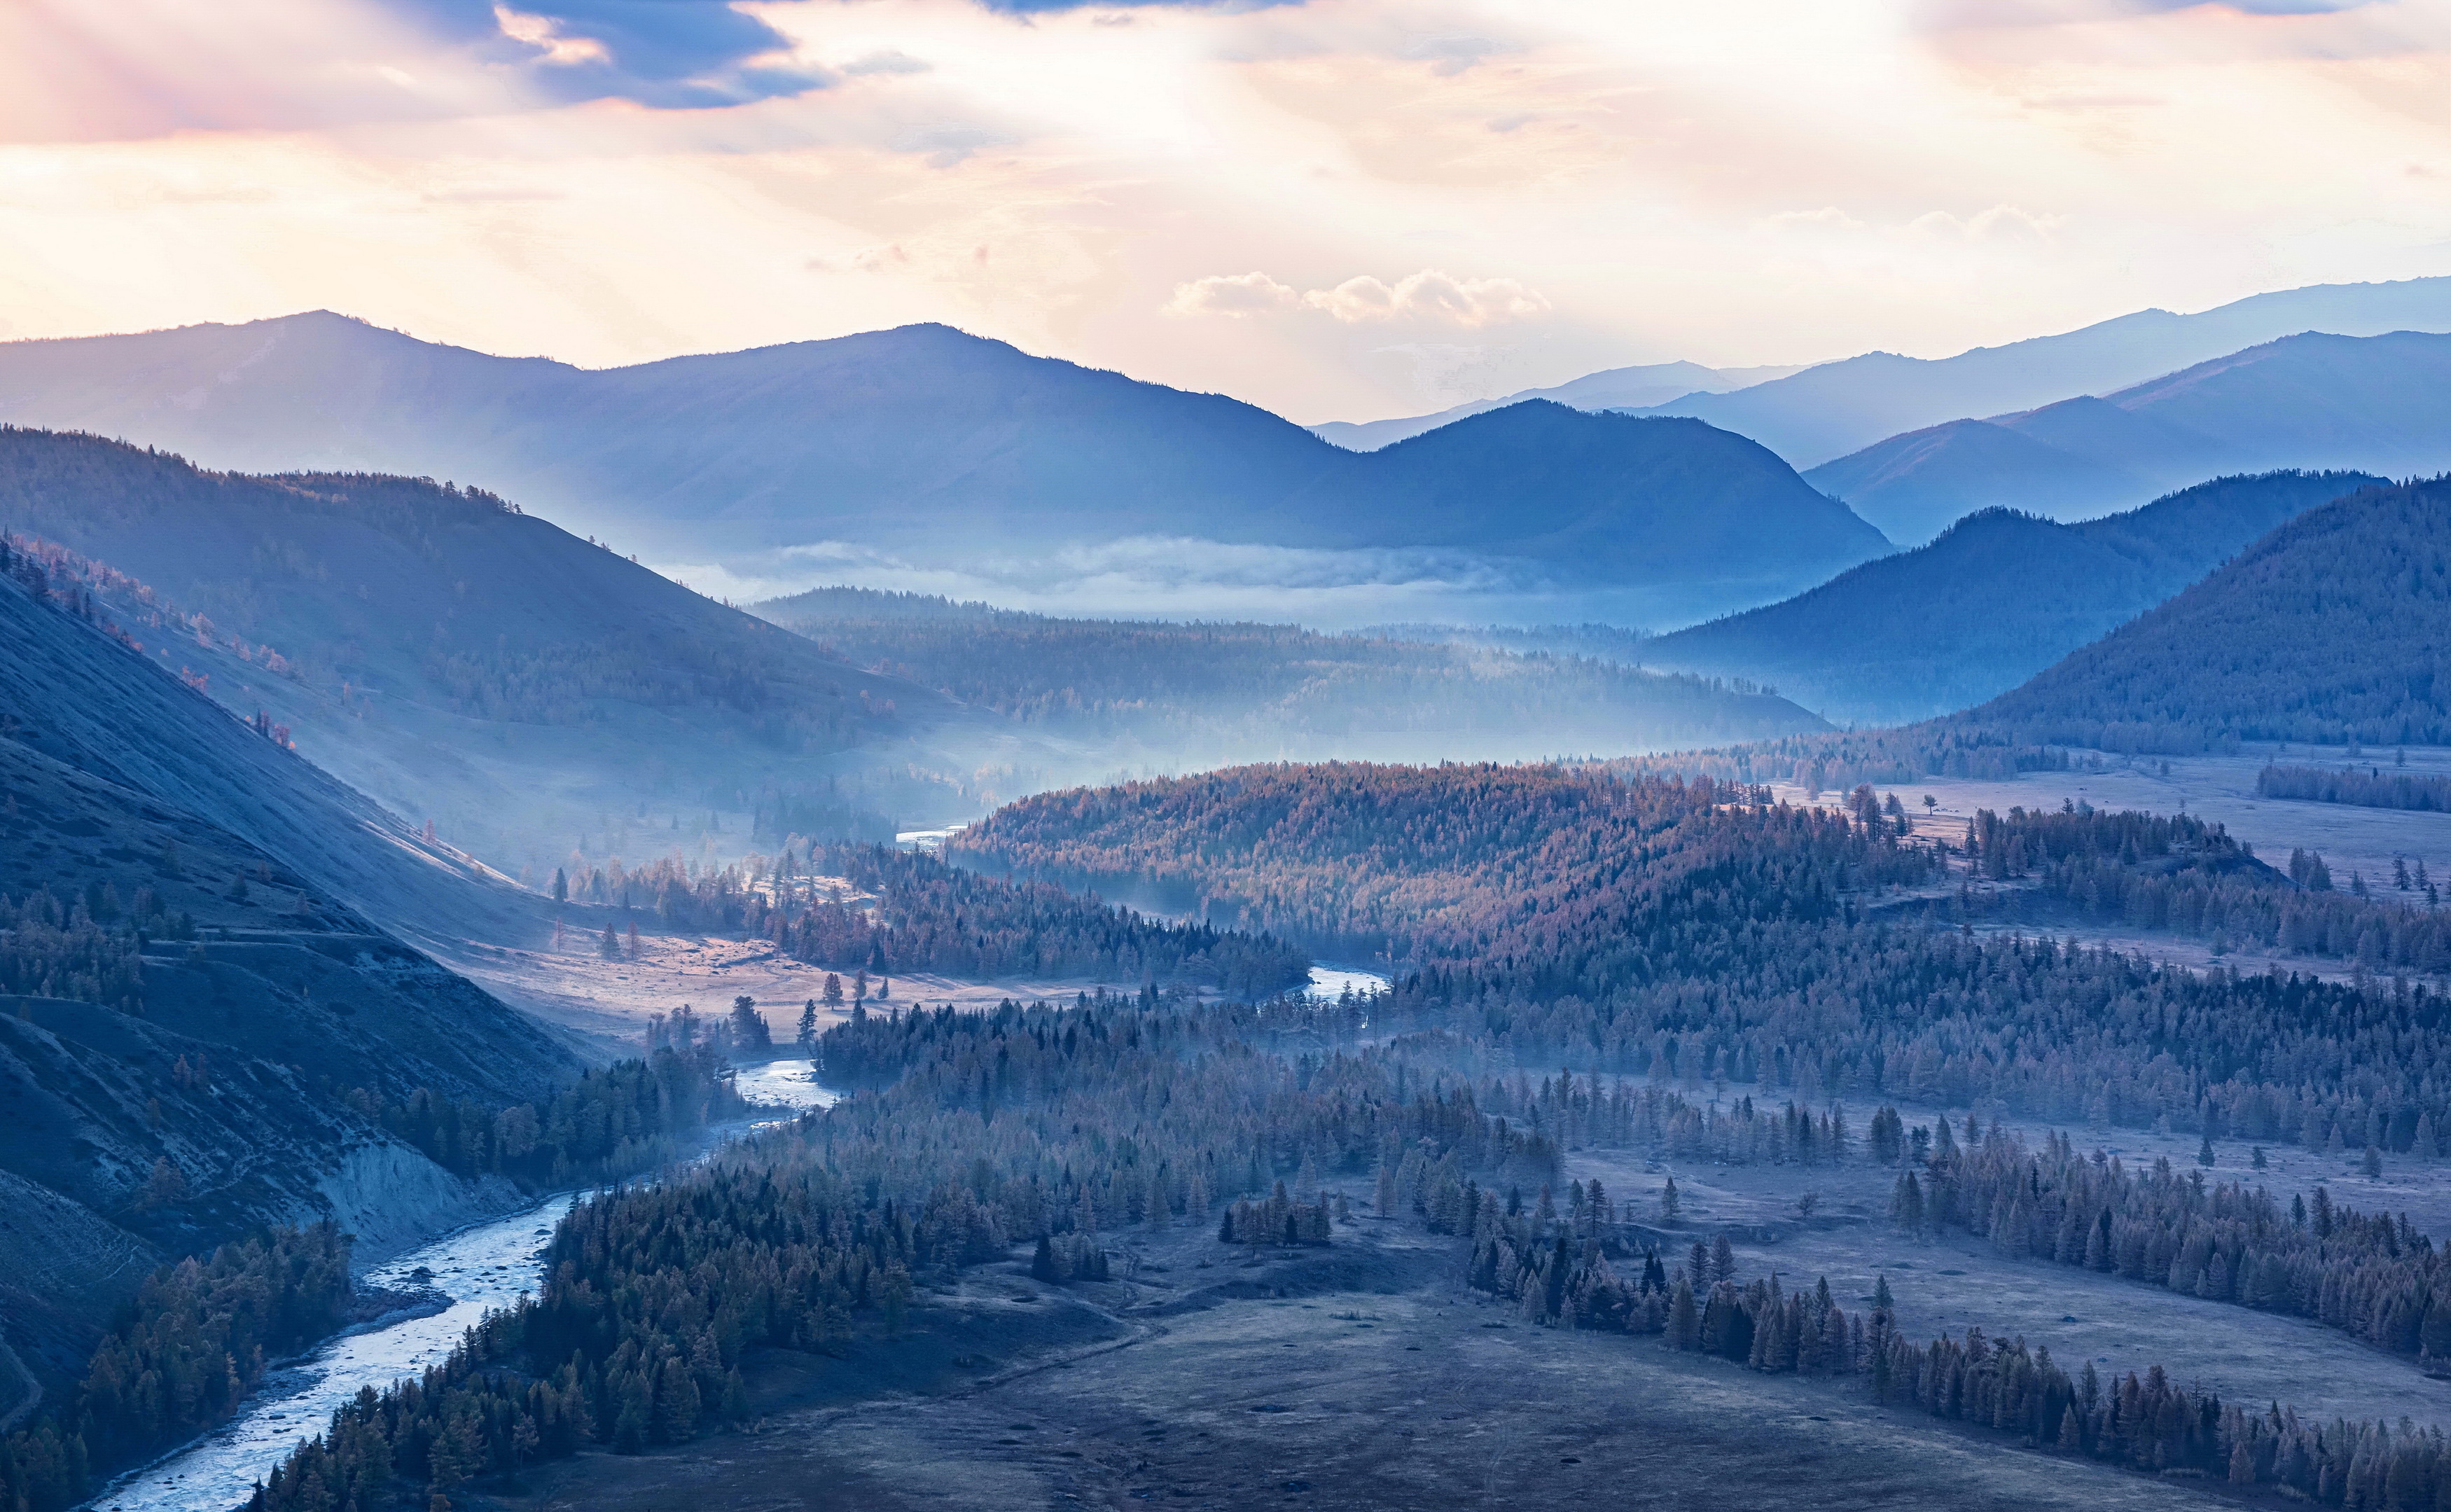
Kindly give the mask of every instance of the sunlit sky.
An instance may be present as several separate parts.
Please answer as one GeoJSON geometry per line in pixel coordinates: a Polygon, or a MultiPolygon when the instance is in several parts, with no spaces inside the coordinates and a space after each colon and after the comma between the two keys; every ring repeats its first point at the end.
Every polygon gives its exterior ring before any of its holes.
{"type": "Polygon", "coordinates": [[[524,8],[465,0],[0,0],[0,338],[81,334],[336,308],[432,340],[602,365],[938,319],[1039,351],[1186,387],[1226,391],[1306,422],[1407,413],[1636,362],[1796,363],[1877,348],[1935,356],[2152,306],[2196,310],[2265,288],[2451,273],[2451,3],[2173,5],[2146,0],[1316,0],[1304,5],[1102,7],[938,0],[539,0],[524,8]]]}

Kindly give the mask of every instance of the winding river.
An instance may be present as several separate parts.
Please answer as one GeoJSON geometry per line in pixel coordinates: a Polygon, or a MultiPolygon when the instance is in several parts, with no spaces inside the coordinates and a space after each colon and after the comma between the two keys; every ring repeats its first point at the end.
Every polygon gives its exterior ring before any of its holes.
{"type": "MultiPolygon", "coordinates": [[[[553,1229],[578,1193],[557,1194],[520,1212],[456,1231],[361,1273],[363,1281],[402,1289],[431,1286],[451,1298],[449,1306],[428,1316],[382,1321],[328,1342],[312,1355],[270,1371],[238,1417],[177,1453],[122,1478],[88,1504],[108,1512],[222,1512],[244,1504],[256,1483],[298,1443],[325,1428],[333,1412],[367,1385],[379,1389],[441,1362],[470,1326],[490,1309],[507,1306],[539,1285],[539,1257],[553,1229]]],[[[814,1082],[805,1062],[791,1059],[740,1070],[738,1088],[751,1101],[798,1109],[831,1105],[835,1095],[814,1082]]]]}

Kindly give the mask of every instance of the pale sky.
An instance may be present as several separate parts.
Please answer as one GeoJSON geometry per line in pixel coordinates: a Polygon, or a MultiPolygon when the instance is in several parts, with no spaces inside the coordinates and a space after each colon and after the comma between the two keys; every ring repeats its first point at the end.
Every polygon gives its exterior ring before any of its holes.
{"type": "Polygon", "coordinates": [[[2194,310],[2267,288],[2451,273],[2451,3],[2175,5],[2157,0],[1333,0],[1280,6],[1069,6],[1039,0],[0,0],[0,338],[85,334],[335,308],[431,340],[601,365],[934,320],[1175,386],[1226,391],[1305,422],[1408,413],[1637,362],[1795,363],[1880,348],[1931,356],[2073,326],[2147,305],[2194,310]]]}

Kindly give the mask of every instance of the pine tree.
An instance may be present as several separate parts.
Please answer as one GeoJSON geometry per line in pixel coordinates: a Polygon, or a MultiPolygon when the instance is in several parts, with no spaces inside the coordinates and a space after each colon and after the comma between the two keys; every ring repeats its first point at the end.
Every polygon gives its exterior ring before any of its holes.
{"type": "Polygon", "coordinates": [[[1672,1346],[1681,1351],[1693,1351],[1700,1346],[1700,1320],[1692,1281],[1679,1276],[1673,1291],[1666,1336],[1672,1346]]]}
{"type": "MultiPolygon", "coordinates": [[[[1672,1175],[1664,1183],[1659,1199],[1660,1215],[1663,1226],[1674,1227],[1678,1223],[1680,1198],[1672,1175]]],[[[1544,1199],[1547,1190],[1543,1188],[1544,1199]]]]}

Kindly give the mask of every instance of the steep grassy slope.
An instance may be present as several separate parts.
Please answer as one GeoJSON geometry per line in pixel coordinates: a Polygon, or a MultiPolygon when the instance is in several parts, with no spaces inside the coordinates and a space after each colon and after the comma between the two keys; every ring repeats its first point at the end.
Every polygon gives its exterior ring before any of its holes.
{"type": "Polygon", "coordinates": [[[372,921],[375,913],[431,915],[444,931],[520,923],[527,900],[448,853],[421,845],[397,821],[106,634],[74,590],[47,595],[40,573],[19,558],[0,582],[0,1169],[18,1198],[0,1234],[0,1286],[12,1295],[2,1341],[51,1375],[80,1364],[93,1327],[151,1263],[271,1222],[337,1215],[374,1248],[480,1212],[478,1193],[375,1127],[347,1098],[353,1088],[400,1099],[421,1087],[492,1105],[539,1097],[580,1069],[576,1057],[539,1029],[372,921]]]}
{"type": "Polygon", "coordinates": [[[1357,636],[1324,636],[1291,626],[1060,619],[910,596],[831,588],[755,606],[755,612],[795,630],[854,664],[910,678],[1020,723],[1106,752],[1115,768],[1333,755],[1423,758],[1531,757],[1569,752],[1655,750],[1820,729],[1822,722],[1779,697],[1589,660],[1357,636]]]}
{"type": "Polygon", "coordinates": [[[1957,720],[2020,740],[2167,752],[2202,751],[2234,739],[2418,744],[2451,742],[2451,479],[2368,489],[2306,513],[2272,532],[2200,583],[1957,720]]]}
{"type": "Polygon", "coordinates": [[[1895,724],[1958,710],[2001,693],[2186,586],[2226,558],[2298,513],[2383,480],[2365,474],[2286,472],[2205,482],[2121,515],[2069,525],[1995,508],[1962,520],[1927,546],[1866,564],[1789,600],[1642,642],[1631,653],[1646,665],[1767,682],[1834,721],[1895,724]]]}
{"type": "Polygon", "coordinates": [[[1382,455],[1356,456],[1250,404],[1142,383],[930,324],[598,372],[442,348],[321,312],[239,326],[0,345],[0,419],[111,433],[171,447],[213,465],[265,471],[304,465],[477,479],[578,530],[612,533],[666,560],[706,562],[819,542],[849,543],[938,563],[1144,536],[1280,547],[1464,550],[1532,577],[1608,582],[1665,580],[1646,549],[1671,532],[1698,524],[1697,541],[1750,524],[1757,533],[1707,561],[1707,577],[1809,581],[1878,550],[1879,541],[1804,488],[1768,454],[1738,455],[1702,427],[1619,424],[1578,432],[1572,472],[1546,454],[1553,431],[1480,417],[1447,428],[1439,484],[1460,501],[1425,533],[1407,502],[1420,476],[1382,455]],[[1660,452],[1698,447],[1682,464],[1660,452]]]}

